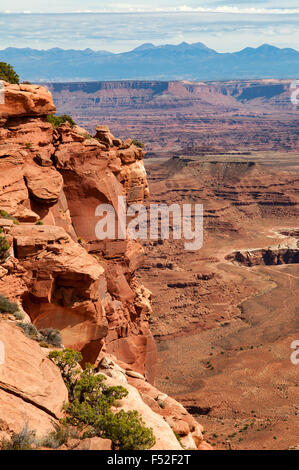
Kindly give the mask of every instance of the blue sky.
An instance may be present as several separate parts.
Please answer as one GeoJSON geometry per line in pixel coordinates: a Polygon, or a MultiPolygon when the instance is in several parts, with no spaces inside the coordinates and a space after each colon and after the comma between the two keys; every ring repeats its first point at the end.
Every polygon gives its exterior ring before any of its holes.
{"type": "Polygon", "coordinates": [[[292,47],[299,50],[299,0],[275,0],[257,1],[237,0],[112,0],[108,1],[98,0],[25,0],[1,0],[0,11],[0,50],[9,47],[29,47],[39,49],[58,47],[65,49],[81,49],[108,50],[116,53],[130,50],[146,42],[157,44],[177,44],[181,42],[202,42],[220,52],[239,50],[247,46],[257,47],[265,42],[280,47],[292,47]],[[112,13],[86,13],[99,11],[112,13]],[[24,10],[26,4],[26,14],[21,14],[24,10]],[[87,12],[74,14],[71,12],[87,12]]]}

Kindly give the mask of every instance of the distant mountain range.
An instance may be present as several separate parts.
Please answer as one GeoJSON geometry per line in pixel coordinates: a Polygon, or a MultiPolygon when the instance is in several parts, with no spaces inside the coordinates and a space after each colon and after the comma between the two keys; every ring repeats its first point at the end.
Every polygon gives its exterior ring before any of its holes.
{"type": "Polygon", "coordinates": [[[219,53],[201,43],[188,44],[184,42],[178,45],[167,45],[155,46],[149,43],[143,45],[131,51],[117,54],[105,51],[94,51],[90,49],[80,50],[65,50],[57,48],[46,50],[37,50],[29,48],[8,48],[0,51],[0,60],[12,64],[23,80],[38,82],[76,81],[146,80],[220,80],[243,79],[280,78],[295,79],[299,77],[299,52],[294,49],[288,48],[282,49],[266,44],[256,48],[248,47],[238,52],[230,53],[219,53]]]}

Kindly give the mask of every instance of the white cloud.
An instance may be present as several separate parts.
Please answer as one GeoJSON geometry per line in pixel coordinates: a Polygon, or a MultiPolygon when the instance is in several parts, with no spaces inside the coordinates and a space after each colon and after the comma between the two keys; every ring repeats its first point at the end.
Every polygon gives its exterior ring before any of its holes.
{"type": "MultiPolygon", "coordinates": [[[[215,13],[243,14],[245,15],[252,14],[256,15],[261,14],[274,14],[278,15],[291,14],[299,14],[299,8],[271,8],[249,7],[243,7],[228,5],[209,7],[194,7],[186,5],[171,7],[162,7],[144,6],[146,5],[138,6],[136,4],[120,3],[115,3],[113,7],[105,7],[98,9],[85,9],[81,10],[65,11],[65,13],[106,13],[110,12],[112,13],[137,12],[135,13],[150,12],[162,13],[165,12],[177,12],[186,13],[190,12],[215,13]]],[[[29,10],[18,10],[20,11],[12,10],[0,11],[0,13],[10,14],[12,13],[29,14],[33,12],[29,10]]],[[[49,11],[35,10],[36,13],[50,13],[49,11]]],[[[61,13],[64,11],[51,11],[51,13],[61,13]]]]}
{"type": "MultiPolygon", "coordinates": [[[[256,47],[264,43],[269,43],[281,47],[292,47],[299,50],[299,27],[298,14],[281,15],[277,14],[264,15],[255,11],[264,12],[265,8],[258,7],[273,4],[264,2],[259,5],[255,2],[249,5],[245,4],[245,0],[234,3],[234,13],[227,11],[227,6],[220,5],[220,0],[213,9],[210,2],[207,8],[203,8],[199,11],[198,5],[204,5],[198,0],[194,0],[192,13],[187,9],[188,5],[192,5],[191,0],[172,0],[171,7],[176,9],[177,13],[127,14],[124,19],[124,14],[102,15],[91,14],[81,15],[59,15],[16,15],[8,18],[8,15],[0,15],[0,39],[1,49],[8,47],[30,47],[38,49],[47,49],[53,47],[80,49],[89,48],[96,50],[109,50],[113,52],[122,52],[130,50],[144,43],[151,42],[156,45],[163,44],[174,44],[184,41],[191,43],[202,42],[218,51],[232,51],[248,46],[256,47]],[[242,11],[252,10],[256,6],[253,14],[237,15],[242,11]]],[[[92,8],[108,5],[111,9],[117,5],[113,0],[91,4],[91,0],[85,0],[83,8],[92,13],[92,8]]],[[[143,4],[152,5],[152,10],[159,5],[165,11],[168,0],[151,0],[147,4],[146,0],[140,0],[139,7],[143,4]]],[[[120,3],[130,9],[135,0],[127,0],[127,4],[120,3]]],[[[28,0],[27,9],[33,11],[32,1],[28,0]]],[[[294,8],[286,11],[299,12],[296,8],[299,5],[294,3],[294,8]]],[[[78,4],[72,3],[73,10],[81,8],[78,4]]],[[[57,6],[57,0],[52,0],[52,7],[57,6]]],[[[225,5],[233,0],[222,0],[225,5]]],[[[6,9],[11,9],[7,0],[6,9]]],[[[12,4],[11,8],[17,4],[10,0],[12,4]]],[[[67,4],[61,1],[64,9],[67,4]]],[[[285,6],[293,5],[289,1],[285,6]]],[[[41,1],[40,8],[44,5],[41,1]]]]}
{"type": "Polygon", "coordinates": [[[185,5],[174,8],[173,11],[188,12],[222,13],[245,14],[299,14],[299,9],[292,9],[288,8],[280,9],[248,7],[243,8],[231,6],[224,6],[211,8],[201,7],[196,8],[187,6],[188,5],[185,5]]]}

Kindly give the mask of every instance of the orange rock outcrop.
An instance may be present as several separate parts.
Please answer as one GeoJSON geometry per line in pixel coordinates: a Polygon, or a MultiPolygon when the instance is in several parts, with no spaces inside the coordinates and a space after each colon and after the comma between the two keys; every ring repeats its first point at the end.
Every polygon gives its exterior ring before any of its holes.
{"type": "Polygon", "coordinates": [[[123,142],[115,137],[105,128],[99,127],[94,139],[84,129],[65,123],[56,130],[46,121],[46,115],[55,111],[50,93],[42,87],[26,85],[5,85],[5,103],[1,109],[2,126],[0,130],[0,208],[19,220],[21,225],[5,227],[5,231],[12,241],[12,259],[7,261],[8,275],[2,281],[1,291],[19,301],[37,327],[56,327],[62,330],[64,345],[82,350],[85,360],[94,362],[103,347],[152,377],[152,370],[144,371],[147,353],[155,356],[155,347],[148,328],[147,319],[150,313],[149,294],[136,282],[134,271],[142,258],[143,251],[139,245],[131,240],[98,241],[95,234],[95,228],[99,218],[95,214],[96,207],[102,203],[109,203],[117,210],[118,196],[127,196],[129,202],[142,202],[148,193],[146,175],[142,161],[144,153],[129,140],[123,142]],[[23,291],[15,295],[12,285],[16,275],[16,270],[22,271],[18,278],[23,285],[23,291]],[[34,225],[38,221],[44,225],[34,225]]]}

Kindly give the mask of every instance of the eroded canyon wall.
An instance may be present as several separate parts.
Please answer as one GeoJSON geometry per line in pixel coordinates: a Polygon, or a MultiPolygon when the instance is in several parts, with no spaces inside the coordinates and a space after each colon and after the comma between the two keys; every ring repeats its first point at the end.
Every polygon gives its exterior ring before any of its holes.
{"type": "Polygon", "coordinates": [[[51,83],[47,84],[52,93],[59,113],[70,113],[82,125],[90,130],[94,129],[99,121],[108,125],[119,137],[134,136],[146,144],[147,156],[204,155],[232,152],[278,151],[291,152],[298,150],[298,122],[296,109],[291,100],[291,80],[270,80],[236,80],[216,82],[188,81],[139,81],[135,80],[67,83],[51,83]]]}
{"type": "Polygon", "coordinates": [[[129,202],[142,202],[148,194],[146,175],[142,161],[144,153],[128,139],[124,142],[115,138],[106,127],[98,126],[95,138],[82,128],[65,123],[56,129],[47,121],[46,116],[55,112],[51,94],[41,87],[28,85],[5,85],[5,103],[1,110],[0,147],[0,209],[19,220],[18,226],[8,218],[1,222],[11,246],[11,256],[2,267],[4,275],[1,280],[1,292],[19,302],[38,328],[55,327],[61,330],[65,347],[73,347],[82,351],[85,360],[94,362],[103,347],[123,361],[154,380],[155,346],[148,327],[148,318],[151,311],[150,301],[151,293],[136,281],[134,271],[142,259],[143,249],[135,242],[128,239],[99,241],[95,234],[95,227],[100,218],[95,216],[96,207],[101,203],[111,204],[117,212],[118,196],[126,196],[129,202]]]}

